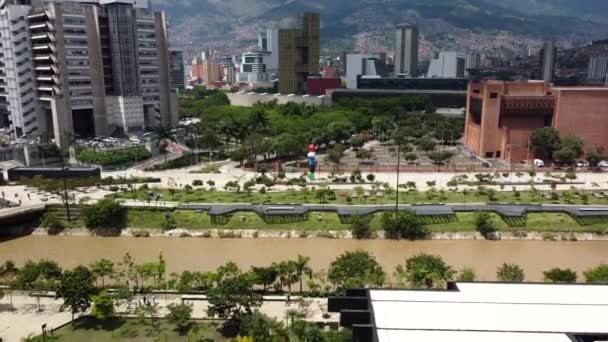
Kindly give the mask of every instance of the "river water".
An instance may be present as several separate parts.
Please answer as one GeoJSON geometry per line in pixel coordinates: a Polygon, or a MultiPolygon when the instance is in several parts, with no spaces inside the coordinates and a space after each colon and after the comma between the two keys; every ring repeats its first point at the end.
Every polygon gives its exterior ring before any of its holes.
{"type": "Polygon", "coordinates": [[[505,262],[518,264],[524,268],[527,281],[542,281],[542,271],[555,267],[570,268],[578,271],[581,279],[583,271],[602,263],[608,263],[608,241],[564,242],[523,241],[498,241],[466,240],[450,241],[442,240],[411,242],[376,240],[368,241],[316,239],[219,239],[185,238],[124,238],[26,236],[0,242],[0,262],[10,259],[21,265],[29,259],[37,260],[43,258],[57,261],[63,268],[70,268],[104,258],[119,261],[127,251],[139,262],[152,261],[162,252],[167,262],[167,272],[180,272],[184,270],[211,271],[228,261],[234,261],[244,268],[267,265],[273,262],[294,258],[299,254],[309,256],[314,270],[326,269],[337,256],[347,250],[363,249],[372,253],[382,265],[387,273],[392,274],[396,265],[405,262],[406,258],[422,252],[440,255],[455,268],[470,267],[474,269],[479,280],[492,281],[495,277],[497,267],[505,262]]]}

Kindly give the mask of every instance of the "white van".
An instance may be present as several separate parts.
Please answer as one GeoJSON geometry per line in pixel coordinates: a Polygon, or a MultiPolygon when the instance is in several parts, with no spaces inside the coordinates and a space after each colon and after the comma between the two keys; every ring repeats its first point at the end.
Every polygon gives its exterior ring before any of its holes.
{"type": "Polygon", "coordinates": [[[534,166],[537,168],[544,168],[545,166],[545,165],[544,161],[543,161],[539,159],[535,159],[534,162],[534,166]]]}

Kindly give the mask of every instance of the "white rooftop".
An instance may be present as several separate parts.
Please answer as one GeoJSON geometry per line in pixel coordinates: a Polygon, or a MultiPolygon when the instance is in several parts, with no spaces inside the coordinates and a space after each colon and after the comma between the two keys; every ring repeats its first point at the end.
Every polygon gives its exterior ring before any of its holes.
{"type": "Polygon", "coordinates": [[[374,322],[379,342],[416,341],[530,341],[550,342],[571,341],[566,334],[570,333],[577,334],[608,334],[608,285],[515,284],[485,283],[456,283],[457,290],[440,291],[428,290],[370,290],[369,293],[374,317],[374,322]]]}

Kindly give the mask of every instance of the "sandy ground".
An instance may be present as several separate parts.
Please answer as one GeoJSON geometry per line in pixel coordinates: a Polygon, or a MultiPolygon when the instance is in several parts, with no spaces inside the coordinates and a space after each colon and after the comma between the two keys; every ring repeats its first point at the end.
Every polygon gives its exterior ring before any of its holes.
{"type": "MultiPolygon", "coordinates": [[[[47,329],[52,329],[70,322],[72,315],[68,312],[59,312],[62,301],[49,298],[40,298],[42,311],[39,312],[36,298],[22,295],[16,295],[11,299],[16,310],[10,310],[9,300],[5,297],[0,303],[0,337],[5,342],[19,342],[22,338],[40,334],[42,325],[47,323],[47,329]]],[[[268,297],[269,301],[265,301],[259,311],[285,322],[288,310],[299,310],[307,313],[307,319],[322,322],[337,322],[339,318],[337,314],[333,314],[328,320],[321,317],[327,308],[327,299],[317,299],[307,300],[307,305],[301,307],[295,299],[288,305],[283,297],[268,297]]],[[[169,312],[166,308],[169,304],[182,302],[181,296],[171,295],[159,295],[153,296],[147,295],[146,300],[155,302],[159,305],[158,317],[163,317],[169,312]]],[[[208,303],[203,300],[189,300],[185,302],[193,306],[192,317],[196,319],[208,318],[206,314],[208,303]]],[[[121,304],[116,311],[123,314],[131,314],[135,306],[143,303],[143,297],[138,297],[132,302],[130,310],[127,310],[127,304],[121,304]]]]}

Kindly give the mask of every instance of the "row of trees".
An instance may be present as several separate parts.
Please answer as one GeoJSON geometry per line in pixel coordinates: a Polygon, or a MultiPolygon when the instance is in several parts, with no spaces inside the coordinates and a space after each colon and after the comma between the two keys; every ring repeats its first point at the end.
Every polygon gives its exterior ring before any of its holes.
{"type": "Polygon", "coordinates": [[[558,131],[553,128],[542,128],[534,131],[530,139],[530,147],[533,151],[535,156],[547,160],[552,160],[559,165],[565,166],[569,166],[574,164],[578,158],[585,156],[591,167],[597,167],[598,163],[604,159],[604,152],[602,148],[597,146],[590,147],[585,151],[584,141],[579,137],[572,135],[561,137],[558,131]]]}

